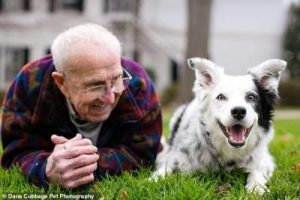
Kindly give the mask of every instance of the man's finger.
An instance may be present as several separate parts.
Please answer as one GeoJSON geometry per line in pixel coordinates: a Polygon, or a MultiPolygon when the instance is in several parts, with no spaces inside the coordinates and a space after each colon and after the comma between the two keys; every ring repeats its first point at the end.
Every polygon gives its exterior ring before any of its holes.
{"type": "Polygon", "coordinates": [[[71,189],[79,187],[79,186],[87,184],[94,181],[94,177],[93,173],[84,177],[82,177],[74,181],[70,181],[64,185],[66,186],[64,187],[71,189]]]}
{"type": "Polygon", "coordinates": [[[55,144],[62,144],[67,142],[68,141],[78,141],[82,139],[82,135],[80,134],[76,134],[76,136],[70,139],[68,139],[62,136],[54,135],[51,136],[51,141],[55,144]]]}
{"type": "Polygon", "coordinates": [[[84,138],[85,139],[77,140],[70,140],[65,144],[67,149],[74,147],[81,146],[93,146],[93,145],[90,139],[84,138]]]}
{"type": "Polygon", "coordinates": [[[78,133],[77,133],[75,137],[71,138],[70,141],[82,140],[80,139],[82,139],[82,135],[78,133]]]}
{"type": "Polygon", "coordinates": [[[51,136],[51,141],[55,144],[62,144],[68,141],[68,139],[62,136],[59,136],[54,134],[54,135],[51,136]]]}
{"type": "Polygon", "coordinates": [[[66,181],[71,181],[71,180],[73,181],[85,176],[89,175],[94,172],[97,168],[97,163],[93,163],[93,164],[88,165],[74,169],[75,170],[70,170],[63,175],[63,179],[66,181]]]}
{"type": "Polygon", "coordinates": [[[92,154],[88,155],[84,154],[77,157],[70,159],[66,159],[67,162],[60,164],[62,165],[61,168],[62,171],[67,171],[73,169],[74,169],[88,165],[98,162],[99,158],[99,155],[95,154],[92,154]]]}
{"type": "Polygon", "coordinates": [[[71,166],[73,169],[82,167],[95,163],[97,163],[99,159],[99,155],[97,154],[94,154],[90,155],[83,155],[76,157],[73,161],[71,166]]]}
{"type": "Polygon", "coordinates": [[[98,148],[92,145],[87,145],[89,146],[77,146],[71,147],[66,148],[64,152],[62,152],[62,158],[66,159],[70,159],[75,158],[82,155],[91,155],[97,153],[98,149],[98,148]]]}

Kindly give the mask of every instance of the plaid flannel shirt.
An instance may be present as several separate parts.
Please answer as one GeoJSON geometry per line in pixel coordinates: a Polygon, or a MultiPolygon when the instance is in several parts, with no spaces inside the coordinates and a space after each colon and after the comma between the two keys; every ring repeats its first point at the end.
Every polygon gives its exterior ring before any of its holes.
{"type": "MultiPolygon", "coordinates": [[[[44,187],[48,186],[45,174],[45,168],[47,163],[47,159],[53,150],[54,146],[50,138],[52,134],[60,135],[70,139],[75,136],[77,132],[75,127],[70,120],[64,97],[55,84],[51,74],[55,69],[51,55],[25,65],[17,75],[7,93],[3,104],[3,108],[1,132],[2,144],[4,149],[1,161],[1,165],[6,169],[16,164],[20,166],[22,171],[29,180],[36,184],[44,187]]],[[[116,107],[112,112],[110,116],[103,124],[97,143],[99,157],[98,168],[95,172],[96,177],[99,178],[107,174],[113,174],[117,175],[124,171],[136,170],[142,166],[148,166],[153,164],[160,146],[160,140],[162,129],[162,117],[157,95],[151,81],[141,66],[134,62],[123,57],[121,61],[122,66],[131,74],[133,78],[130,82],[129,87],[125,90],[120,98],[116,107]]]]}

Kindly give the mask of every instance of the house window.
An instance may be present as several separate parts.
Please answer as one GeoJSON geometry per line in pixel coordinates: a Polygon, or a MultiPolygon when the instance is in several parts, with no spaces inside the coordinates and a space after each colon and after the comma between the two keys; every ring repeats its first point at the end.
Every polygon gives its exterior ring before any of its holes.
{"type": "Polygon", "coordinates": [[[50,12],[54,12],[62,10],[76,11],[81,12],[83,11],[83,0],[49,0],[49,10],[50,12]]]}
{"type": "Polygon", "coordinates": [[[28,11],[27,12],[31,10],[31,0],[23,0],[23,5],[24,11],[28,11]]]}
{"type": "Polygon", "coordinates": [[[140,60],[140,51],[136,49],[133,51],[133,59],[137,62],[141,61],[140,60]]]}
{"type": "Polygon", "coordinates": [[[22,11],[29,12],[31,9],[31,0],[0,0],[0,12],[8,12],[6,13],[13,12],[17,12],[22,11]]]}
{"type": "Polygon", "coordinates": [[[179,79],[179,74],[178,72],[179,68],[178,64],[175,60],[171,59],[170,61],[171,73],[171,77],[172,83],[177,82],[179,79]]]}
{"type": "Polygon", "coordinates": [[[0,14],[2,12],[3,8],[3,0],[0,0],[0,14]]]}
{"type": "Polygon", "coordinates": [[[5,66],[5,78],[6,82],[8,82],[12,81],[21,68],[29,61],[29,53],[30,53],[28,48],[19,48],[7,47],[5,50],[5,55],[6,59],[5,66]]]}
{"type": "Polygon", "coordinates": [[[49,46],[45,51],[46,56],[47,55],[51,54],[51,48],[49,46]]]}
{"type": "Polygon", "coordinates": [[[105,0],[104,3],[104,11],[105,13],[114,12],[126,12],[130,11],[130,0],[105,0]]]}
{"type": "Polygon", "coordinates": [[[4,89],[5,87],[5,48],[1,46],[0,47],[0,91],[4,89]]]}

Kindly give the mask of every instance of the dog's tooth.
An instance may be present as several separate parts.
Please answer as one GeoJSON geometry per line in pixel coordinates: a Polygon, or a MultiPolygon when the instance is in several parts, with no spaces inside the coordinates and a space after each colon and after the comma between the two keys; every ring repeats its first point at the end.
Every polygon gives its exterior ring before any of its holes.
{"type": "Polygon", "coordinates": [[[230,133],[231,132],[231,128],[229,127],[227,127],[225,128],[227,133],[230,133]]]}

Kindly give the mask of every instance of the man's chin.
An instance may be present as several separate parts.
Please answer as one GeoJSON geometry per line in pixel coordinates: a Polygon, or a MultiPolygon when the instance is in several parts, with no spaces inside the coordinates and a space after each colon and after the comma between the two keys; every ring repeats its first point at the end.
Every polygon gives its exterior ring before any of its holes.
{"type": "Polygon", "coordinates": [[[111,112],[95,116],[88,116],[87,121],[91,122],[92,123],[99,123],[103,122],[109,118],[110,114],[110,113],[111,112]]]}

